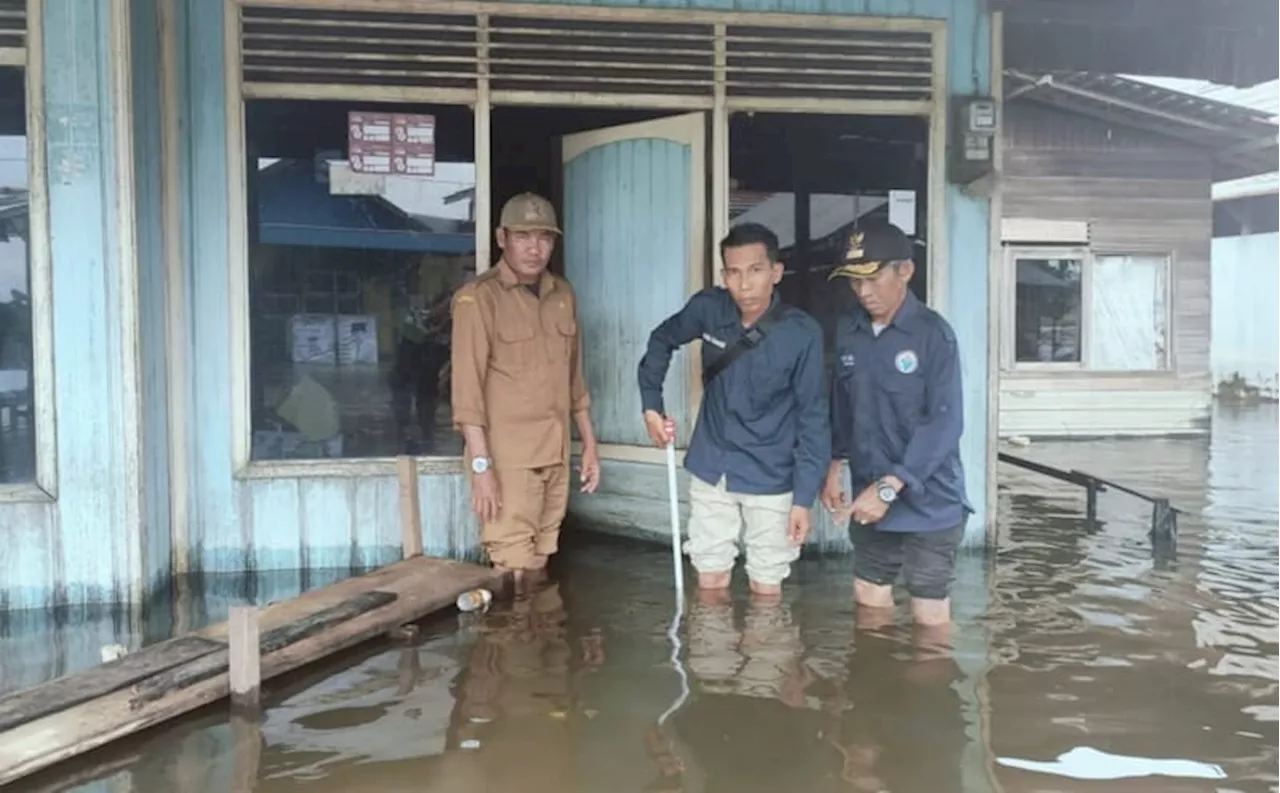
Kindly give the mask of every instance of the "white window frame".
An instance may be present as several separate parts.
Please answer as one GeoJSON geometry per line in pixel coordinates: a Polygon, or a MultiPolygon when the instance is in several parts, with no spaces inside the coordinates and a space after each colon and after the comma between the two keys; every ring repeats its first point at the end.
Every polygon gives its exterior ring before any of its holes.
{"type": "Polygon", "coordinates": [[[1085,371],[1090,340],[1088,319],[1091,306],[1090,293],[1091,285],[1091,263],[1090,250],[1083,246],[1032,246],[1010,245],[1005,247],[1005,287],[1002,305],[1001,366],[1004,371],[1039,372],[1085,371]],[[1016,288],[1017,262],[1021,259],[1077,259],[1081,261],[1081,321],[1080,340],[1081,360],[1077,362],[1020,362],[1016,360],[1016,288]]]}
{"type": "Polygon", "coordinates": [[[1174,254],[1169,251],[1147,251],[1112,249],[1096,250],[1089,246],[1072,245],[1046,246],[1007,244],[1004,251],[1003,281],[1004,285],[1001,311],[1000,366],[1004,373],[1054,373],[1077,372],[1096,376],[1137,375],[1165,375],[1173,370],[1174,362],[1173,348],[1175,307],[1174,272],[1174,254]],[[1165,350],[1159,368],[1150,370],[1093,370],[1090,358],[1092,346],[1092,296],[1094,271],[1098,257],[1157,257],[1165,260],[1164,301],[1164,318],[1165,350]],[[1080,362],[1020,362],[1016,360],[1016,264],[1020,259],[1079,259],[1081,263],[1081,279],[1080,362]]]}
{"type": "Polygon", "coordinates": [[[24,71],[29,214],[28,251],[29,290],[31,305],[32,368],[31,373],[32,422],[35,435],[35,477],[33,481],[0,484],[0,503],[25,502],[53,502],[57,495],[55,382],[53,360],[52,301],[52,276],[45,135],[43,29],[42,3],[30,2],[27,7],[25,48],[0,50],[0,65],[22,67],[24,71]]]}

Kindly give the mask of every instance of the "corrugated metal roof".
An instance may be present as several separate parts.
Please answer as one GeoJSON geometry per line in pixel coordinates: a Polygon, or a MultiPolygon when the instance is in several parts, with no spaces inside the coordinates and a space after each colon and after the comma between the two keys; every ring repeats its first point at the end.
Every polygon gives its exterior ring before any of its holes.
{"type": "MultiPolygon", "coordinates": [[[[1201,82],[1147,78],[1136,79],[1118,75],[1087,72],[1067,72],[1038,75],[1006,68],[1005,100],[1026,99],[1198,145],[1212,161],[1214,177],[1221,182],[1276,171],[1280,132],[1274,111],[1224,101],[1233,89],[1195,94],[1176,90],[1171,85],[1201,82]]],[[[1266,90],[1241,89],[1260,103],[1266,98],[1266,90]]]]}
{"type": "Polygon", "coordinates": [[[1280,116],[1280,80],[1272,80],[1244,88],[1238,88],[1201,80],[1135,76],[1125,75],[1126,79],[1134,80],[1167,89],[1220,102],[1267,113],[1275,120],[1280,116]]]}
{"type": "MultiPolygon", "coordinates": [[[[1130,79],[1216,101],[1269,114],[1272,121],[1280,123],[1280,80],[1273,80],[1242,88],[1238,88],[1201,80],[1131,76],[1130,79]]],[[[1280,170],[1241,178],[1218,182],[1211,187],[1214,201],[1280,193],[1280,170]]]]}
{"type": "Polygon", "coordinates": [[[1212,200],[1217,201],[1235,199],[1280,193],[1280,170],[1268,173],[1212,184],[1212,200]]]}

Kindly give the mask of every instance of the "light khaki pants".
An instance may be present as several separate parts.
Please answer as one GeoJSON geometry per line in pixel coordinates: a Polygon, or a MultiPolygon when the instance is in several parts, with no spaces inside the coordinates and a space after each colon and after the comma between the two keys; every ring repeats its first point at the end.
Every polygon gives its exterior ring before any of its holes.
{"type": "Polygon", "coordinates": [[[688,554],[698,573],[719,573],[731,570],[737,557],[740,538],[746,550],[746,569],[750,580],[763,585],[778,585],[789,576],[791,564],[799,557],[799,548],[789,541],[787,530],[793,494],[753,495],[728,492],[724,477],[715,485],[710,485],[695,477],[690,477],[690,497],[691,509],[688,527],[688,554]]]}

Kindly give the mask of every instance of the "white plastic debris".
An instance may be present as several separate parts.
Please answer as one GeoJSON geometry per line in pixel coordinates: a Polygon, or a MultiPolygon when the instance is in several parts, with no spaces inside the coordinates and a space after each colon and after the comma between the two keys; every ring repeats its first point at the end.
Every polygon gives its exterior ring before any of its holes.
{"type": "Polygon", "coordinates": [[[481,609],[487,609],[492,601],[493,595],[489,590],[482,588],[477,588],[463,593],[458,596],[456,603],[458,609],[463,612],[469,612],[481,609]]]}
{"type": "Polygon", "coordinates": [[[1114,755],[1088,747],[1076,747],[1049,762],[1009,758],[998,758],[997,763],[1008,767],[1084,780],[1109,780],[1153,776],[1160,776],[1203,779],[1225,779],[1227,775],[1220,766],[1181,759],[1159,759],[1114,755]]]}
{"type": "Polygon", "coordinates": [[[128,649],[124,646],[120,644],[109,644],[101,647],[101,658],[103,663],[108,663],[116,660],[128,654],[128,649]]]}
{"type": "Polygon", "coordinates": [[[472,750],[480,748],[481,742],[475,739],[468,739],[460,742],[460,748],[468,750],[472,750]]]}

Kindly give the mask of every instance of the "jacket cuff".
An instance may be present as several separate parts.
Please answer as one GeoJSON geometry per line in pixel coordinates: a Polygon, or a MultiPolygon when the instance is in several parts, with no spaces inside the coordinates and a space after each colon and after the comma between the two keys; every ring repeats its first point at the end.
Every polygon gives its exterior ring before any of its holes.
{"type": "Polygon", "coordinates": [[[922,489],[922,483],[905,467],[901,465],[897,465],[892,467],[888,473],[896,477],[904,483],[904,490],[914,491],[918,491],[922,489]]]}

